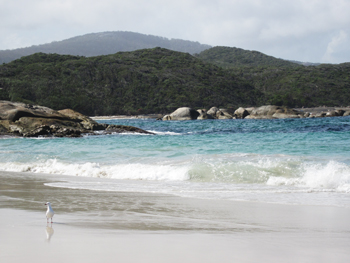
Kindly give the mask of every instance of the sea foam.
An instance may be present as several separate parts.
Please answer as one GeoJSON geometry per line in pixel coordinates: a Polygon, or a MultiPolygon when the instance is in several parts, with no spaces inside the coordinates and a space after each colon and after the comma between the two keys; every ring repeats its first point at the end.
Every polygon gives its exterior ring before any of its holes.
{"type": "Polygon", "coordinates": [[[27,163],[11,163],[3,164],[0,169],[4,171],[25,172],[56,174],[87,177],[102,177],[116,179],[147,180],[188,180],[188,173],[187,175],[188,168],[185,166],[161,165],[145,164],[138,163],[109,165],[101,165],[97,163],[88,162],[80,164],[71,164],[62,162],[55,159],[51,159],[44,162],[38,162],[29,164],[27,163]]]}
{"type": "Polygon", "coordinates": [[[267,185],[289,185],[301,187],[315,188],[328,189],[332,189],[343,192],[350,192],[350,168],[348,165],[338,162],[334,161],[330,161],[325,164],[318,163],[314,164],[303,164],[302,173],[301,171],[300,177],[294,178],[279,177],[271,176],[267,182],[267,185]]]}
{"type": "Polygon", "coordinates": [[[350,168],[347,164],[335,161],[330,161],[326,162],[322,161],[316,162],[303,161],[299,158],[294,158],[286,156],[236,155],[214,155],[212,156],[203,156],[181,161],[177,160],[169,161],[159,160],[146,163],[101,164],[92,162],[78,163],[67,163],[56,159],[52,159],[30,163],[8,162],[1,165],[0,170],[7,171],[58,174],[74,176],[107,178],[116,179],[140,180],[163,181],[181,181],[206,182],[237,184],[259,184],[276,187],[283,186],[288,186],[312,189],[325,189],[343,192],[350,192],[350,168]]]}

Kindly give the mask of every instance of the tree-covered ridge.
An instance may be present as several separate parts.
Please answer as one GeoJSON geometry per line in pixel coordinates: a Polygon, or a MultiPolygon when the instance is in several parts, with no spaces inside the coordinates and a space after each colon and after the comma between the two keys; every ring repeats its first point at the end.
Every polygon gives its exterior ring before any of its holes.
{"type": "Polygon", "coordinates": [[[322,64],[318,66],[311,66],[307,67],[303,66],[293,67],[243,67],[232,69],[232,72],[238,76],[243,78],[261,92],[265,94],[265,104],[283,105],[293,107],[315,107],[323,105],[330,106],[350,106],[350,63],[344,63],[335,65],[327,64],[322,64]]]}
{"type": "Polygon", "coordinates": [[[0,66],[0,99],[25,102],[47,106],[56,109],[70,108],[88,115],[138,114],[145,113],[168,113],[179,107],[187,106],[195,108],[209,108],[213,106],[228,108],[236,108],[242,106],[257,106],[271,104],[290,107],[345,106],[350,105],[350,63],[331,65],[327,64],[307,67],[295,64],[291,66],[285,66],[264,65],[262,61],[258,66],[240,61],[242,65],[225,69],[188,54],[160,48],[154,48],[128,52],[121,52],[111,55],[92,57],[84,57],[64,55],[38,53],[0,66]]]}
{"type": "Polygon", "coordinates": [[[70,55],[87,56],[86,57],[113,54],[122,51],[134,51],[140,49],[160,47],[176,51],[185,52],[192,54],[197,53],[209,48],[210,46],[191,41],[176,39],[169,39],[162,37],[131,32],[116,31],[118,32],[111,32],[93,33],[71,38],[61,41],[57,41],[47,44],[39,45],[11,50],[0,50],[0,64],[10,62],[23,56],[27,56],[36,53],[54,53],[66,55],[70,55]]]}
{"type": "Polygon", "coordinates": [[[346,63],[333,65],[329,64],[323,64],[315,66],[305,66],[292,62],[272,57],[259,52],[227,47],[215,47],[202,52],[195,56],[205,61],[225,68],[240,77],[244,79],[258,90],[264,94],[263,103],[283,106],[298,107],[316,107],[321,105],[334,106],[345,106],[350,105],[350,63],[346,63]]]}
{"type": "Polygon", "coordinates": [[[155,48],[128,52],[121,52],[111,55],[92,57],[61,56],[56,54],[48,54],[38,53],[0,66],[0,99],[7,99],[42,105],[57,109],[70,108],[88,115],[133,114],[146,113],[167,113],[179,107],[186,106],[197,108],[208,108],[214,106],[225,107],[252,106],[258,104],[258,100],[263,97],[262,93],[256,90],[238,76],[212,64],[206,63],[188,54],[160,48],[155,48]]]}
{"type": "Polygon", "coordinates": [[[211,63],[224,68],[234,68],[244,66],[262,66],[285,67],[293,67],[298,66],[297,64],[292,62],[266,55],[260,52],[256,51],[250,51],[239,48],[231,47],[226,47],[218,46],[205,50],[195,56],[205,61],[211,63]]]}

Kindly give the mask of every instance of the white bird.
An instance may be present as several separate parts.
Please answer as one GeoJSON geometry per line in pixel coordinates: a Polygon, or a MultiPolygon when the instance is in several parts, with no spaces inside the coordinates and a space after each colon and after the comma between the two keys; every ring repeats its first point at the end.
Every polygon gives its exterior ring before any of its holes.
{"type": "Polygon", "coordinates": [[[52,222],[52,217],[54,216],[54,212],[51,206],[51,204],[52,203],[48,202],[44,204],[47,205],[46,218],[47,216],[47,223],[49,223],[49,218],[51,218],[51,224],[52,222]]]}

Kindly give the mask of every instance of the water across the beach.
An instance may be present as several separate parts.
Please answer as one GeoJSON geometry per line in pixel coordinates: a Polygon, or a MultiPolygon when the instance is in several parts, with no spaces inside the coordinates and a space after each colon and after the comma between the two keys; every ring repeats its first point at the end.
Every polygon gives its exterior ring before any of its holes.
{"type": "Polygon", "coordinates": [[[81,180],[48,183],[49,186],[56,187],[110,191],[162,193],[180,196],[207,199],[240,200],[275,203],[325,205],[350,207],[350,117],[333,118],[268,120],[224,120],[164,121],[132,119],[128,120],[101,120],[100,122],[135,126],[155,133],[157,135],[121,134],[87,136],[80,138],[0,138],[0,170],[5,171],[58,174],[86,177],[99,177],[98,183],[81,180]],[[116,180],[103,180],[107,178],[116,180]]]}

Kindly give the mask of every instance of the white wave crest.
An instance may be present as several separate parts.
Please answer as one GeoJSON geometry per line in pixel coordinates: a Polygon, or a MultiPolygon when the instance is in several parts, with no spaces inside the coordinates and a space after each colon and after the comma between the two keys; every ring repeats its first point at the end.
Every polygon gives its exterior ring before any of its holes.
{"type": "Polygon", "coordinates": [[[179,166],[164,164],[166,165],[152,164],[141,164],[137,163],[133,164],[127,164],[105,165],[101,166],[97,163],[93,163],[89,162],[81,164],[71,164],[58,161],[55,159],[51,159],[44,162],[39,162],[30,164],[16,163],[9,163],[1,166],[0,170],[6,171],[23,172],[43,173],[52,174],[57,174],[87,177],[101,177],[117,179],[149,180],[188,180],[189,178],[187,173],[188,169],[186,166],[179,166]]]}
{"type": "Polygon", "coordinates": [[[32,163],[9,162],[0,164],[0,170],[7,171],[57,174],[87,177],[101,177],[115,179],[146,180],[159,181],[182,181],[223,183],[236,184],[256,184],[276,187],[283,186],[299,187],[319,191],[336,191],[350,193],[350,166],[342,162],[318,160],[318,162],[302,161],[301,158],[294,158],[286,156],[270,156],[270,157],[255,155],[214,155],[210,156],[198,156],[191,159],[181,160],[176,159],[170,160],[154,160],[150,162],[141,161],[141,163],[126,163],[107,165],[93,162],[79,163],[69,163],[54,159],[32,163]]]}
{"type": "Polygon", "coordinates": [[[162,132],[153,130],[149,130],[147,131],[155,134],[158,135],[172,135],[174,136],[179,135],[183,135],[180,133],[172,132],[168,131],[166,132],[162,132]]]}
{"type": "Polygon", "coordinates": [[[305,165],[304,170],[300,177],[296,178],[292,178],[271,176],[267,182],[267,185],[275,186],[280,185],[295,186],[312,188],[331,189],[338,191],[345,192],[350,192],[350,168],[348,165],[334,161],[330,161],[326,164],[321,164],[305,165]]]}

